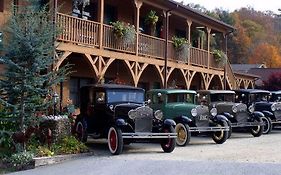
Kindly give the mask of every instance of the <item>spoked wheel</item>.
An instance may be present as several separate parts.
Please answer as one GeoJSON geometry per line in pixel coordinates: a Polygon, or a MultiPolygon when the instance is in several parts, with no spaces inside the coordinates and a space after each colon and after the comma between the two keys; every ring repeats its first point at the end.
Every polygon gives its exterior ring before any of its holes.
{"type": "Polygon", "coordinates": [[[123,146],[123,142],[122,133],[120,129],[121,128],[115,127],[117,126],[113,126],[109,129],[108,134],[108,146],[111,153],[111,154],[116,155],[120,154],[121,152],[122,154],[123,146]]]}
{"type": "Polygon", "coordinates": [[[178,123],[175,128],[176,134],[177,132],[176,144],[179,146],[184,146],[190,142],[190,139],[191,135],[190,130],[188,125],[182,123],[178,123]]]}
{"type": "Polygon", "coordinates": [[[263,134],[267,134],[271,132],[272,128],[272,123],[270,118],[268,117],[261,117],[262,120],[264,124],[263,134]]]}
{"type": "Polygon", "coordinates": [[[78,140],[83,142],[87,142],[87,135],[86,122],[83,120],[78,120],[75,124],[75,136],[78,140]]]}
{"type": "MultiPolygon", "coordinates": [[[[250,130],[251,134],[255,137],[258,137],[262,135],[264,130],[264,126],[258,125],[259,126],[252,127],[250,130]]],[[[254,121],[262,123],[262,119],[260,117],[259,119],[255,119],[254,121]]]]}
{"type": "MultiPolygon", "coordinates": [[[[168,139],[163,139],[162,143],[161,141],[161,146],[164,152],[165,152],[169,153],[173,151],[176,145],[176,139],[174,138],[166,138],[168,139]]],[[[163,131],[163,132],[168,133],[175,133],[175,129],[171,126],[169,128],[165,128],[163,131]]]]}
{"type": "MultiPolygon", "coordinates": [[[[226,131],[220,130],[222,131],[217,131],[213,133],[212,138],[217,144],[221,144],[225,142],[226,141],[228,137],[228,132],[230,131],[226,131]]],[[[228,125],[229,124],[225,121],[219,121],[219,124],[218,122],[217,127],[227,127],[228,125]]]]}

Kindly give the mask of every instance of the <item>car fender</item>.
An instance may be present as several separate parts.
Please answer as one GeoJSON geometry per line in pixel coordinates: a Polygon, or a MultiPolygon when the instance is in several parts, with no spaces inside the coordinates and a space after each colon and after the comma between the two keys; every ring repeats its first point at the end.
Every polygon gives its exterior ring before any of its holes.
{"type": "Polygon", "coordinates": [[[262,113],[263,113],[265,117],[269,117],[270,119],[274,119],[275,118],[273,113],[269,111],[262,111],[262,113]]]}
{"type": "Polygon", "coordinates": [[[258,111],[254,111],[252,114],[254,118],[258,119],[265,116],[262,112],[258,111]]]}
{"type": "Polygon", "coordinates": [[[227,117],[223,115],[218,115],[214,117],[217,119],[215,120],[220,121],[224,121],[228,122],[229,121],[227,117]]]}
{"type": "Polygon", "coordinates": [[[179,123],[188,124],[192,122],[192,119],[188,118],[190,117],[184,116],[180,116],[175,118],[174,117],[174,121],[177,123],[179,123]]]}
{"type": "Polygon", "coordinates": [[[165,127],[170,126],[175,126],[176,124],[176,122],[174,120],[170,119],[165,119],[164,122],[163,122],[165,127]]]}
{"type": "Polygon", "coordinates": [[[221,115],[225,116],[228,120],[231,118],[233,118],[233,115],[229,114],[231,113],[225,112],[221,115]]]}

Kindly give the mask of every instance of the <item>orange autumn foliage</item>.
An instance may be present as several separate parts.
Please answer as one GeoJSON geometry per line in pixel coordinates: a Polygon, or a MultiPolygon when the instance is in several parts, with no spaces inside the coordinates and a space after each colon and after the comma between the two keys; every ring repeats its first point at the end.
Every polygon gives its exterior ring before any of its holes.
{"type": "Polygon", "coordinates": [[[279,51],[277,47],[273,45],[266,43],[261,43],[263,44],[259,44],[253,51],[251,57],[250,55],[249,63],[252,64],[257,64],[264,63],[270,68],[276,68],[281,67],[281,56],[279,51]]]}

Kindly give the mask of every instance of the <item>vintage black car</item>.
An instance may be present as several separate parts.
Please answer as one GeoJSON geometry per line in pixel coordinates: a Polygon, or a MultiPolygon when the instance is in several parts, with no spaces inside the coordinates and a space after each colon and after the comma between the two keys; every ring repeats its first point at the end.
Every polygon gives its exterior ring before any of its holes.
{"type": "Polygon", "coordinates": [[[80,88],[80,109],[81,113],[77,118],[75,122],[75,130],[77,137],[86,143],[88,135],[94,138],[108,138],[108,146],[111,153],[115,155],[120,154],[123,149],[123,144],[129,144],[133,142],[140,142],[144,141],[159,142],[164,152],[172,152],[175,147],[175,142],[176,134],[174,129],[175,123],[174,121],[169,119],[163,120],[163,114],[160,110],[154,111],[144,103],[144,89],[128,86],[109,84],[105,84],[101,85],[91,85],[80,88]]]}
{"type": "Polygon", "coordinates": [[[270,91],[271,95],[269,101],[274,102],[281,102],[281,91],[270,91]]]}
{"type": "Polygon", "coordinates": [[[265,117],[263,118],[264,126],[265,124],[263,133],[266,134],[270,133],[274,125],[276,125],[281,124],[281,102],[278,102],[278,97],[272,101],[269,101],[272,97],[270,92],[266,90],[252,89],[242,89],[240,90],[236,90],[236,101],[241,102],[247,105],[248,106],[253,106],[257,112],[258,111],[259,111],[263,113],[265,117]]]}
{"type": "Polygon", "coordinates": [[[235,129],[244,128],[249,129],[251,134],[255,137],[260,137],[258,136],[262,135],[263,129],[263,125],[262,120],[264,117],[263,113],[255,111],[253,105],[250,105],[247,109],[247,105],[246,105],[242,103],[235,103],[235,93],[234,91],[226,90],[199,90],[201,91],[197,91],[198,95],[198,100],[199,102],[207,105],[211,108],[216,108],[218,113],[227,117],[230,122],[231,130],[235,129]]]}
{"type": "Polygon", "coordinates": [[[225,142],[228,137],[229,128],[227,118],[222,115],[217,115],[217,112],[215,108],[209,110],[208,106],[200,105],[196,105],[196,92],[192,90],[172,89],[153,89],[147,92],[147,98],[151,100],[151,103],[148,105],[155,110],[160,110],[164,112],[164,117],[175,120],[177,124],[175,128],[177,135],[176,143],[180,146],[184,146],[190,142],[191,132],[195,134],[204,133],[210,134],[213,139],[216,143],[221,144],[225,142]]]}

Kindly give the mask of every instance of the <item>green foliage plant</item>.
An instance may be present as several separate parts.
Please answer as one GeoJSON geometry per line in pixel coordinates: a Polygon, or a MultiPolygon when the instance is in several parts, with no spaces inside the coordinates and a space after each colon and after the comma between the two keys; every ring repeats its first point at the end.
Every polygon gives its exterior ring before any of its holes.
{"type": "Polygon", "coordinates": [[[159,18],[156,14],[156,11],[152,10],[150,10],[147,14],[145,18],[145,23],[148,25],[156,26],[157,21],[158,23],[159,18]]]}
{"type": "Polygon", "coordinates": [[[174,49],[175,47],[175,54],[176,58],[180,61],[185,61],[186,63],[188,56],[189,58],[189,51],[190,45],[187,39],[182,37],[173,36],[172,38],[174,49]]]}
{"type": "Polygon", "coordinates": [[[22,152],[16,153],[11,155],[10,157],[5,160],[13,166],[16,167],[27,165],[31,162],[32,162],[33,158],[34,158],[34,154],[31,152],[24,151],[22,152]]]}
{"type": "Polygon", "coordinates": [[[225,62],[227,58],[226,59],[226,55],[223,51],[215,49],[214,51],[213,49],[213,53],[214,57],[216,63],[224,63],[225,62]]]}
{"type": "Polygon", "coordinates": [[[55,154],[74,154],[88,152],[89,150],[87,146],[83,143],[79,141],[73,136],[69,136],[64,138],[63,138],[60,143],[52,145],[52,146],[51,150],[55,152],[55,154]]]}
{"type": "Polygon", "coordinates": [[[116,39],[122,43],[124,45],[129,45],[134,43],[135,41],[135,27],[134,25],[126,24],[123,22],[117,21],[115,22],[111,22],[111,24],[113,27],[113,33],[116,39]]]}

